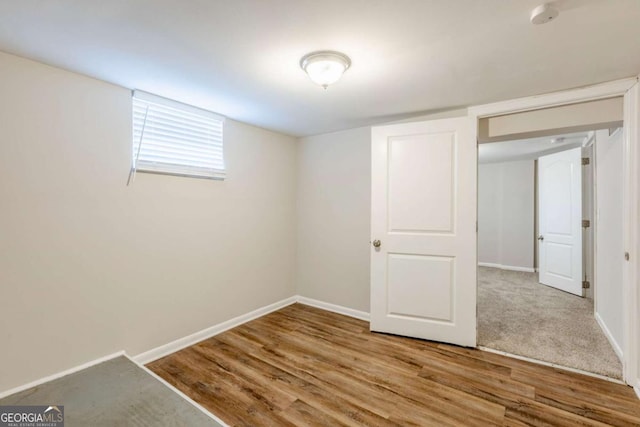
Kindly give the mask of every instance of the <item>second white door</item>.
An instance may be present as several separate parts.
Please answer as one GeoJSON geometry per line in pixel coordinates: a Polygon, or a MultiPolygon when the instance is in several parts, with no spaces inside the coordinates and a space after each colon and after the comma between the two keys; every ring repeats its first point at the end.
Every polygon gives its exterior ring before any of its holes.
{"type": "Polygon", "coordinates": [[[539,201],[538,208],[539,230],[538,243],[539,261],[539,282],[576,295],[583,296],[582,279],[582,185],[581,147],[538,158],[539,201]]]}

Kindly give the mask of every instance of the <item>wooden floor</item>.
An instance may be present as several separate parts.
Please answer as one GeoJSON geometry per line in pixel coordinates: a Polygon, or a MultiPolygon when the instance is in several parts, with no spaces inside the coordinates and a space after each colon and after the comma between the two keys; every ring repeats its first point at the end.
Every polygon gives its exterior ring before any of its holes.
{"type": "Polygon", "coordinates": [[[148,367],[232,426],[452,426],[597,425],[640,426],[640,402],[630,387],[477,350],[369,332],[368,323],[299,304],[295,304],[221,334],[152,363],[148,367]]]}

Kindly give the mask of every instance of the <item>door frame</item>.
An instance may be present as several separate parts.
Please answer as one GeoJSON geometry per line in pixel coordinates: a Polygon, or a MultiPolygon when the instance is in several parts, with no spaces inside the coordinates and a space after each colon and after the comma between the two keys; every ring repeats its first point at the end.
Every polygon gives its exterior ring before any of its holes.
{"type": "Polygon", "coordinates": [[[623,347],[623,376],[626,383],[634,387],[640,397],[639,361],[638,356],[639,350],[640,316],[639,312],[640,280],[640,227],[638,221],[640,210],[640,125],[639,121],[640,111],[640,85],[637,77],[614,81],[582,88],[470,107],[467,114],[476,122],[475,131],[477,141],[479,133],[478,125],[480,119],[489,117],[560,106],[620,96],[624,96],[623,131],[623,173],[624,247],[630,257],[623,267],[623,291],[625,296],[623,310],[625,341],[623,347]]]}

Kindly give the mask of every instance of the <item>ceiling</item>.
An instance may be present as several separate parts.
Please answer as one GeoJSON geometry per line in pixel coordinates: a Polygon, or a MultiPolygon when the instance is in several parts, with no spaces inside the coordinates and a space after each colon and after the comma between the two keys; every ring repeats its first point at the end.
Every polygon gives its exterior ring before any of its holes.
{"type": "Polygon", "coordinates": [[[528,23],[531,10],[543,0],[232,0],[0,0],[0,50],[102,79],[132,89],[139,89],[208,109],[235,119],[296,136],[317,134],[501,100],[559,90],[638,75],[640,67],[640,0],[559,0],[554,2],[561,15],[549,24],[535,26],[528,23]],[[310,82],[297,63],[304,54],[321,48],[342,51],[352,58],[352,66],[341,80],[326,91],[310,82]]]}
{"type": "Polygon", "coordinates": [[[589,132],[574,133],[509,141],[479,144],[478,153],[478,159],[479,163],[492,163],[525,160],[533,160],[545,155],[551,154],[573,148],[580,147],[589,139],[589,132]]]}

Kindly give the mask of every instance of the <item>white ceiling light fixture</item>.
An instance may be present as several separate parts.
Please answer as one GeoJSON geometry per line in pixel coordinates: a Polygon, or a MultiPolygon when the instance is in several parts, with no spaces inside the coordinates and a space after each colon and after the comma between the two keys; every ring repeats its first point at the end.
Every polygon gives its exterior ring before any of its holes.
{"type": "Polygon", "coordinates": [[[340,79],[343,74],[351,65],[351,61],[349,57],[342,53],[334,51],[316,51],[308,54],[301,58],[300,62],[300,66],[308,75],[312,81],[326,89],[329,85],[334,83],[340,79]]]}

